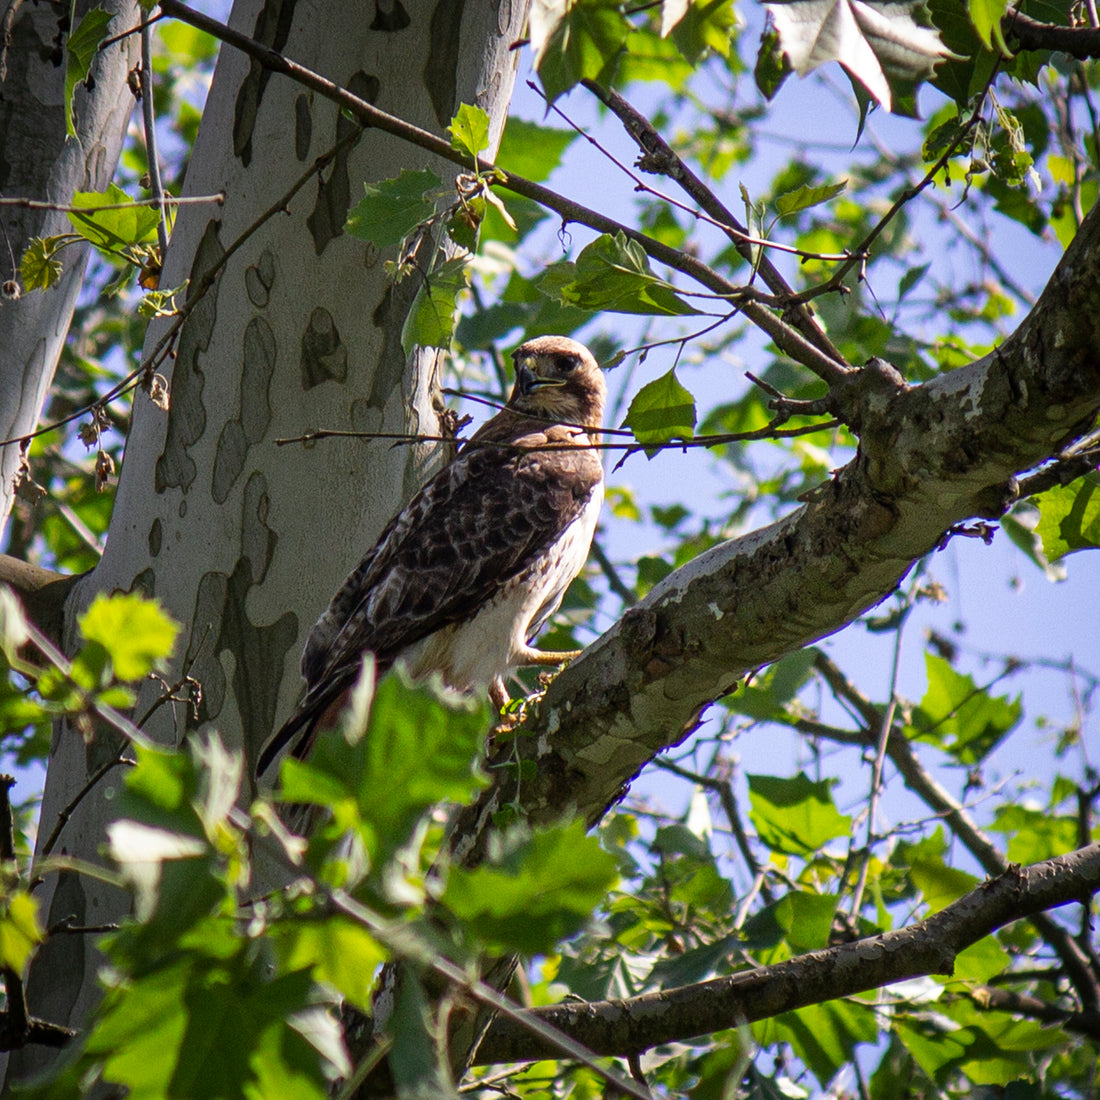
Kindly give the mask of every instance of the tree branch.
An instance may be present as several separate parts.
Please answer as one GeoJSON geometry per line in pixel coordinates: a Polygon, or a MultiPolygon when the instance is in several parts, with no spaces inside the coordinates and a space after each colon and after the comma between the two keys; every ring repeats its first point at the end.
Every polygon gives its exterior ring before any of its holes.
{"type": "MultiPolygon", "coordinates": [[[[814,1004],[864,992],[918,976],[952,973],[957,954],[1014,920],[1089,897],[1100,890],[1100,843],[1023,869],[1014,865],[932,916],[906,928],[804,955],[788,961],[727,977],[627,999],[592,1003],[574,1002],[530,1010],[523,1014],[552,1024],[566,1034],[582,1036],[588,1048],[606,1055],[623,1056],[774,1016],[814,1004]]],[[[496,1020],[490,1028],[476,1055],[477,1065],[552,1057],[523,1027],[523,1020],[496,1020]]]]}
{"type": "Polygon", "coordinates": [[[1001,24],[1006,38],[1021,51],[1048,50],[1062,52],[1082,61],[1100,57],[1100,29],[1089,27],[1064,27],[1041,22],[1030,17],[1018,10],[1013,10],[1002,17],[1001,24]]]}
{"type": "MultiPolygon", "coordinates": [[[[813,494],[806,506],[766,528],[712,548],[666,578],[556,678],[525,727],[530,734],[508,744],[536,763],[534,779],[524,779],[523,802],[532,824],[555,820],[572,810],[594,823],[653,755],[688,736],[706,707],[734,688],[742,676],[839,629],[887,596],[920,557],[937,547],[951,527],[973,517],[999,517],[1016,497],[1016,474],[1033,468],[1091,429],[1100,403],[1100,284],[1093,256],[1100,247],[1100,210],[1091,212],[1035,307],[1011,338],[992,354],[921,386],[909,386],[886,364],[875,362],[856,373],[831,397],[860,429],[860,454],[813,494]]],[[[464,853],[480,849],[485,822],[514,796],[512,769],[491,767],[494,782],[462,816],[458,829],[464,853]]]]}
{"type": "Polygon", "coordinates": [[[564,221],[585,225],[602,233],[621,234],[640,245],[650,257],[684,273],[737,307],[747,318],[763,330],[783,352],[830,384],[840,381],[851,369],[824,351],[755,299],[750,289],[728,282],[692,255],[668,246],[633,228],[572,201],[539,184],[458,151],[444,139],[385,112],[316,73],[292,61],[266,45],[186,6],[178,0],[162,0],[160,7],[164,13],[200,29],[241,50],[265,68],[284,75],[339,105],[362,123],[412,143],[470,172],[479,172],[494,178],[494,183],[558,213],[564,221]]]}

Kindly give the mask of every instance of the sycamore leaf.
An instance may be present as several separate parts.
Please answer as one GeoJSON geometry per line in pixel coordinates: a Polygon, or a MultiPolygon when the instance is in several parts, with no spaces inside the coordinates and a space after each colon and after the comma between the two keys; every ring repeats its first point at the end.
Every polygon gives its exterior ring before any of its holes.
{"type": "Polygon", "coordinates": [[[814,782],[801,773],[790,779],[761,775],[747,775],[751,808],[750,815],[762,842],[772,850],[803,856],[816,854],[830,841],[850,834],[851,818],[838,812],[830,791],[831,782],[825,780],[814,782]]]}
{"type": "Polygon", "coordinates": [[[630,429],[641,444],[661,444],[676,439],[688,440],[693,437],[696,420],[696,410],[693,395],[680,383],[673,369],[642,387],[632,400],[622,425],[630,429]]]}
{"type": "Polygon", "coordinates": [[[114,253],[152,239],[160,217],[157,210],[150,206],[126,205],[119,209],[93,209],[101,206],[132,203],[130,196],[115,184],[110,184],[105,192],[76,192],[72,197],[71,206],[91,209],[68,213],[68,218],[76,231],[94,246],[104,252],[114,253]]]}
{"type": "Polygon", "coordinates": [[[1001,26],[1001,20],[1008,8],[1008,0],[968,0],[967,6],[971,20],[986,48],[998,50],[1004,58],[1010,58],[1012,54],[1006,43],[1001,26]]]}
{"type": "Polygon", "coordinates": [[[1048,561],[1055,562],[1067,555],[1080,550],[1100,547],[1100,475],[1093,473],[1077,479],[1068,485],[1056,487],[1033,498],[1033,503],[1039,507],[1039,518],[1036,531],[1042,541],[1043,552],[1048,561]]]}
{"type": "Polygon", "coordinates": [[[930,76],[936,63],[950,55],[935,29],[920,25],[913,17],[920,6],[919,0],[880,3],[875,0],[790,0],[767,4],[783,50],[793,69],[803,76],[827,62],[836,61],[880,103],[890,111],[895,107],[895,85],[899,89],[930,76]]]}
{"type": "Polygon", "coordinates": [[[89,642],[98,642],[110,656],[115,673],[119,679],[132,681],[141,679],[171,653],[180,627],[163,611],[158,603],[135,593],[110,595],[99,594],[78,620],[84,637],[89,642]]]}
{"type": "Polygon", "coordinates": [[[507,121],[497,157],[495,162],[503,169],[536,182],[544,182],[558,165],[565,151],[578,135],[573,131],[544,126],[537,123],[510,116],[507,121]]]}
{"type": "Polygon", "coordinates": [[[442,902],[471,928],[491,948],[532,953],[549,950],[557,941],[578,931],[618,878],[616,857],[603,850],[597,838],[585,835],[584,823],[578,820],[568,825],[553,827],[530,834],[521,826],[490,854],[490,859],[475,869],[451,868],[442,902]]]}
{"type": "Polygon", "coordinates": [[[606,311],[661,316],[694,314],[699,312],[679,296],[671,285],[654,275],[641,245],[619,232],[614,236],[603,234],[583,249],[575,264],[564,262],[548,268],[538,285],[543,293],[560,301],[592,312],[606,311]]]}
{"type": "Polygon", "coordinates": [[[0,917],[0,964],[20,974],[31,954],[43,937],[38,915],[38,903],[32,896],[22,891],[11,893],[0,917]]]}
{"type": "Polygon", "coordinates": [[[47,289],[55,285],[62,274],[63,264],[55,257],[66,239],[62,235],[45,238],[37,237],[32,239],[25,250],[20,263],[20,277],[25,290],[47,289]]]}
{"type": "Polygon", "coordinates": [[[1010,701],[1007,696],[993,696],[985,689],[979,688],[970,676],[956,672],[947,660],[927,651],[925,656],[928,687],[919,707],[913,712],[912,725],[907,731],[910,735],[936,743],[962,764],[974,764],[985,758],[995,745],[1018,725],[1022,717],[1022,707],[1020,697],[1010,701]]]}
{"type": "Polygon", "coordinates": [[[544,89],[551,102],[583,79],[598,79],[611,73],[631,26],[622,16],[618,0],[533,0],[529,16],[529,37],[535,53],[535,65],[544,89]]]}
{"type": "Polygon", "coordinates": [[[803,185],[792,191],[784,193],[776,198],[774,204],[779,216],[786,216],[825,203],[843,192],[847,186],[847,179],[834,184],[815,186],[803,185]]]}
{"type": "Polygon", "coordinates": [[[76,137],[72,103],[77,85],[86,80],[100,45],[107,36],[107,29],[113,15],[98,6],[88,11],[69,35],[66,52],[66,72],[64,94],[67,134],[76,137]]]}
{"type": "Polygon", "coordinates": [[[466,288],[468,279],[468,261],[460,257],[445,261],[433,270],[425,279],[404,324],[402,332],[402,345],[407,355],[416,346],[449,349],[456,321],[457,295],[466,288]]]}
{"type": "Polygon", "coordinates": [[[463,103],[459,107],[448,129],[451,147],[475,157],[489,146],[489,117],[482,108],[463,103]]]}
{"type": "Polygon", "coordinates": [[[370,241],[380,248],[399,243],[418,225],[434,216],[436,209],[428,194],[440,186],[440,178],[429,170],[413,171],[404,169],[399,176],[374,185],[365,185],[365,195],[349,214],[345,228],[353,236],[370,241]]]}

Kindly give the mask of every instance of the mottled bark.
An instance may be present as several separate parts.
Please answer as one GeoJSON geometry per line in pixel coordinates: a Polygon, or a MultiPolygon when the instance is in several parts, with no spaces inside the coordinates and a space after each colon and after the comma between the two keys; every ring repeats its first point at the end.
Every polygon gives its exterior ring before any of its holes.
{"type": "MultiPolygon", "coordinates": [[[[100,591],[139,589],[156,596],[185,627],[172,674],[190,673],[204,686],[197,719],[181,706],[161,707],[148,731],[164,743],[178,743],[194,726],[214,725],[229,744],[255,750],[290,707],[300,685],[297,667],[303,636],[351,567],[436,460],[436,447],[395,448],[384,441],[353,443],[339,449],[277,448],[274,439],[319,427],[436,433],[439,398],[434,351],[406,359],[399,336],[419,279],[392,288],[383,261],[394,258],[342,233],[346,216],[367,183],[426,166],[453,182],[456,168],[374,129],[362,131],[327,102],[226,47],[220,57],[187,178],[188,194],[226,193],[222,208],[184,207],[174,230],[161,285],[198,287],[213,266],[232,254],[182,330],[174,359],[157,369],[170,378],[171,404],[166,414],[138,393],[105,556],[68,602],[68,644],[74,645],[74,616],[100,591]],[[270,220],[253,224],[304,178],[307,183],[270,220]],[[316,172],[310,166],[345,139],[334,157],[316,172]]],[[[240,0],[231,25],[441,137],[460,102],[477,103],[490,113],[495,151],[514,80],[515,55],[507,49],[521,31],[523,6],[417,1],[387,6],[334,5],[318,0],[240,0]]],[[[51,939],[35,960],[28,989],[33,1010],[51,1020],[79,1022],[94,999],[94,956],[78,936],[51,939]]],[[[104,734],[90,744],[63,728],[55,736],[42,812],[41,836],[94,769],[119,748],[104,734]]],[[[47,924],[69,916],[92,925],[117,912],[125,900],[86,878],[51,881],[43,912],[47,924]]],[[[79,807],[61,833],[61,850],[95,860],[110,816],[117,768],[79,807]]],[[[162,323],[150,326],[146,356],[166,329],[162,323]]]]}
{"type": "MultiPolygon", "coordinates": [[[[125,77],[136,61],[139,39],[132,35],[99,53],[92,66],[89,87],[79,87],[75,99],[75,136],[67,136],[64,103],[65,55],[70,6],[9,0],[0,6],[0,195],[9,200],[17,198],[67,204],[76,190],[104,190],[114,173],[134,100],[125,77]]],[[[63,251],[64,271],[55,287],[0,302],[0,440],[17,437],[35,428],[66,337],[88,257],[84,245],[76,245],[63,251]]],[[[11,280],[30,240],[72,231],[65,213],[5,205],[0,211],[4,241],[0,246],[0,280],[11,280]]],[[[0,530],[5,524],[13,503],[12,482],[20,464],[17,444],[0,448],[0,530]]],[[[137,0],[98,0],[100,7],[114,15],[109,30],[114,34],[136,23],[137,0]]],[[[78,20],[97,0],[83,0],[76,5],[78,20]]]]}

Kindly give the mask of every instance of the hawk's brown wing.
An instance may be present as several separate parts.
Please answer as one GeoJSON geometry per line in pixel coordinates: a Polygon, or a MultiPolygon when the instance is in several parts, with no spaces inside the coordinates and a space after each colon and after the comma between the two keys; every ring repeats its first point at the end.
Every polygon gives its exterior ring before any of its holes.
{"type": "Polygon", "coordinates": [[[506,581],[523,573],[558,540],[580,515],[603,476],[597,452],[575,445],[586,440],[575,429],[544,425],[503,412],[481,430],[452,463],[434,476],[393,521],[346,582],[309,636],[301,663],[308,689],[296,712],[264,748],[256,769],[261,773],[289,741],[295,739],[294,755],[303,755],[319,717],[355,682],[365,650],[374,653],[379,671],[387,669],[402,651],[449,624],[468,620],[490,601],[506,581]]]}

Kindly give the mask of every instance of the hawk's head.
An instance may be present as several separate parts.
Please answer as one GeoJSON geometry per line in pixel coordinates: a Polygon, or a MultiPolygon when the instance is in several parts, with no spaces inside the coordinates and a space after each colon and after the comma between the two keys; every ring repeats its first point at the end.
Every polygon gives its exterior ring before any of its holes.
{"type": "Polygon", "coordinates": [[[544,419],[599,428],[602,422],[606,386],[602,372],[591,353],[584,345],[564,336],[550,335],[535,338],[524,343],[513,352],[516,380],[508,405],[519,412],[544,419]]]}

